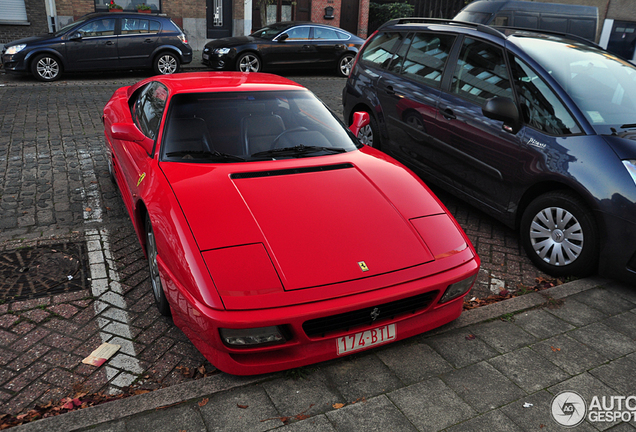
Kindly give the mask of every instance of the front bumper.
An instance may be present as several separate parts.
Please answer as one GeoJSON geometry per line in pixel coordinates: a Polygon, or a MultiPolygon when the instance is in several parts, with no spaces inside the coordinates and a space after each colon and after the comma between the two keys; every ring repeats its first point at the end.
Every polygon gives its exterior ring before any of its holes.
{"type": "Polygon", "coordinates": [[[202,55],[202,63],[211,68],[215,70],[234,70],[234,66],[235,60],[234,56],[214,54],[211,50],[207,52],[205,50],[202,55]]]}
{"type": "Polygon", "coordinates": [[[24,73],[28,72],[24,60],[24,56],[22,53],[12,54],[13,55],[3,54],[2,57],[2,66],[5,71],[9,73],[24,73]]]}
{"type": "Polygon", "coordinates": [[[352,336],[367,331],[384,331],[389,325],[394,325],[395,337],[391,342],[404,339],[431,330],[454,320],[461,314],[464,295],[443,304],[437,304],[449,285],[475,275],[479,268],[479,260],[475,257],[454,268],[407,282],[349,296],[268,309],[235,311],[213,310],[198,302],[187,294],[170,275],[165,266],[160,261],[160,270],[165,290],[170,302],[175,324],[185,333],[204,356],[217,368],[228,373],[238,375],[249,375],[273,372],[328,360],[341,356],[339,349],[344,340],[351,340],[352,336]],[[409,303],[413,298],[427,296],[427,301],[418,305],[418,309],[369,321],[365,324],[316,334],[308,330],[307,323],[368,309],[383,308],[389,303],[396,302],[409,303]],[[278,326],[285,328],[289,336],[285,343],[254,348],[238,348],[226,346],[221,339],[218,328],[252,328],[278,326]]]}

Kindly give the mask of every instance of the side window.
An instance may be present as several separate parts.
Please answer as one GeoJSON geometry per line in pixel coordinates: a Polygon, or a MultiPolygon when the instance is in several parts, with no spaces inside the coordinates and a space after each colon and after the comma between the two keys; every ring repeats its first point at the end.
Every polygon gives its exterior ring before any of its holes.
{"type": "Polygon", "coordinates": [[[313,38],[316,39],[335,40],[339,39],[337,35],[335,30],[329,29],[322,27],[314,27],[314,33],[313,38]]]}
{"type": "Polygon", "coordinates": [[[305,40],[309,39],[309,35],[310,27],[306,26],[301,26],[303,27],[295,27],[285,32],[288,36],[287,40],[305,40]]]}
{"type": "Polygon", "coordinates": [[[449,35],[437,34],[417,33],[413,38],[405,58],[402,69],[402,73],[412,79],[435,87],[439,87],[441,83],[441,76],[455,38],[454,36],[449,35]]]}
{"type": "Polygon", "coordinates": [[[132,109],[132,113],[133,121],[144,134],[148,137],[154,139],[156,138],[165,107],[168,94],[167,89],[160,83],[154,82],[149,84],[146,88],[142,90],[137,100],[132,109]]]}
{"type": "Polygon", "coordinates": [[[402,37],[399,33],[381,33],[369,42],[361,55],[360,60],[364,62],[374,63],[380,67],[386,66],[393,57],[393,50],[402,37]]]}
{"type": "Polygon", "coordinates": [[[486,100],[495,96],[507,97],[513,99],[510,81],[505,62],[502,49],[482,41],[470,38],[465,38],[457,63],[453,78],[451,91],[480,105],[484,105],[486,100]]]}
{"type": "Polygon", "coordinates": [[[350,35],[343,32],[337,31],[336,32],[337,36],[339,40],[348,40],[352,37],[350,35]]]}
{"type": "Polygon", "coordinates": [[[529,126],[550,135],[563,135],[576,134],[581,132],[576,122],[559,99],[543,80],[527,65],[517,58],[512,63],[514,84],[518,94],[523,121],[529,126]]]}
{"type": "Polygon", "coordinates": [[[78,30],[82,35],[83,38],[87,37],[110,36],[114,35],[115,31],[115,19],[109,18],[92,21],[80,27],[78,30]]]}
{"type": "Polygon", "coordinates": [[[130,18],[123,18],[122,21],[121,35],[130,34],[134,34],[149,33],[149,21],[144,19],[130,18]]]}
{"type": "Polygon", "coordinates": [[[161,28],[161,24],[157,21],[152,21],[152,19],[149,23],[150,34],[151,33],[155,33],[159,32],[161,28]]]}

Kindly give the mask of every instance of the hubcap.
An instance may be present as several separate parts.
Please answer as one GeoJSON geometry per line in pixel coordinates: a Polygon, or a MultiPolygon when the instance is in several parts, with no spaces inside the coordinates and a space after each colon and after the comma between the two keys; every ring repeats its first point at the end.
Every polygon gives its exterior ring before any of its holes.
{"type": "Polygon", "coordinates": [[[259,70],[259,63],[258,59],[254,56],[249,55],[247,56],[246,56],[241,59],[239,67],[240,71],[245,72],[258,72],[259,70]]]}
{"type": "Polygon", "coordinates": [[[162,56],[159,60],[158,64],[158,68],[161,74],[172,74],[176,72],[177,65],[176,60],[174,57],[167,55],[166,56],[162,56]]]}
{"type": "Polygon", "coordinates": [[[57,62],[53,59],[48,57],[44,57],[38,61],[37,66],[37,72],[40,77],[47,79],[53,79],[58,75],[59,71],[59,66],[57,62]]]}
{"type": "Polygon", "coordinates": [[[365,126],[359,130],[357,137],[362,143],[371,147],[373,147],[373,133],[371,128],[370,125],[365,126]]]}
{"type": "Polygon", "coordinates": [[[350,57],[346,57],[344,58],[343,58],[340,64],[340,68],[341,72],[344,76],[348,76],[350,74],[354,58],[350,57]]]}
{"type": "Polygon", "coordinates": [[[153,232],[150,228],[147,233],[147,250],[151,282],[153,293],[158,302],[161,297],[161,285],[157,261],[157,250],[153,232]]]}
{"type": "Polygon", "coordinates": [[[581,225],[574,215],[566,210],[559,207],[550,207],[544,209],[534,216],[530,229],[530,238],[534,250],[542,260],[551,265],[558,266],[562,266],[570,264],[576,260],[580,255],[582,251],[584,243],[584,234],[581,225]]]}

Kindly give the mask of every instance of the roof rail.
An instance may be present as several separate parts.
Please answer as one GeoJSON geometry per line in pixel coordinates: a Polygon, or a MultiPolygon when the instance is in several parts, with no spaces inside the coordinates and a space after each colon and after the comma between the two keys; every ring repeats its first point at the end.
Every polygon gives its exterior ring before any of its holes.
{"type": "Polygon", "coordinates": [[[573,34],[569,33],[550,30],[540,29],[535,29],[519,27],[513,27],[493,26],[492,28],[498,31],[505,32],[506,30],[519,31],[534,33],[543,34],[566,37],[566,38],[581,42],[591,46],[605,50],[605,49],[595,42],[578,35],[573,34]]]}
{"type": "Polygon", "coordinates": [[[485,25],[472,22],[459,21],[450,19],[436,18],[410,17],[403,18],[395,19],[385,22],[380,28],[387,26],[394,25],[416,23],[443,24],[470,27],[474,28],[479,31],[504,39],[506,38],[505,34],[495,28],[485,25]]]}

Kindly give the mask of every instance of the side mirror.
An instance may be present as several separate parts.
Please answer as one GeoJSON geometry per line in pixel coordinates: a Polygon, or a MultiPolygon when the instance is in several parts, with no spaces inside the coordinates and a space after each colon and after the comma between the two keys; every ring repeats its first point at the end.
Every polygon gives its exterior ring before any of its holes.
{"type": "Polygon", "coordinates": [[[81,40],[82,38],[82,33],[80,32],[76,32],[72,34],[71,34],[69,38],[69,40],[81,40]]]}
{"type": "Polygon", "coordinates": [[[370,124],[370,117],[369,113],[364,111],[363,111],[353,113],[353,123],[349,127],[350,131],[357,137],[360,130],[364,127],[370,124]]]}
{"type": "Polygon", "coordinates": [[[277,38],[277,42],[282,42],[286,40],[289,36],[288,33],[283,33],[277,38]]]}
{"type": "Polygon", "coordinates": [[[111,134],[114,139],[134,142],[146,150],[147,154],[151,155],[154,145],[154,141],[146,136],[132,123],[116,123],[111,126],[111,134]]]}
{"type": "Polygon", "coordinates": [[[515,103],[510,98],[504,97],[494,97],[487,100],[485,105],[482,109],[482,112],[486,117],[494,120],[503,121],[503,129],[508,132],[515,134],[521,129],[521,123],[518,109],[515,103]]]}

